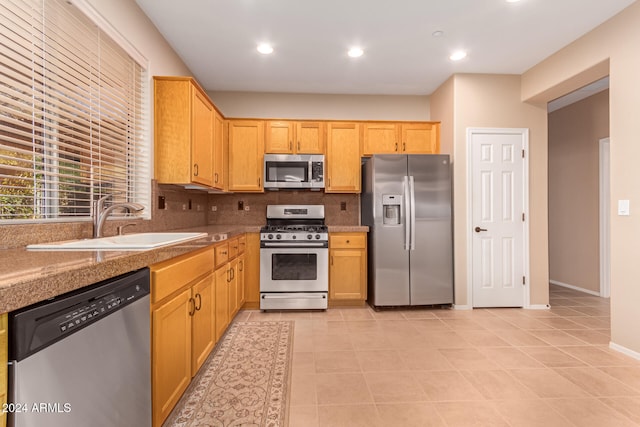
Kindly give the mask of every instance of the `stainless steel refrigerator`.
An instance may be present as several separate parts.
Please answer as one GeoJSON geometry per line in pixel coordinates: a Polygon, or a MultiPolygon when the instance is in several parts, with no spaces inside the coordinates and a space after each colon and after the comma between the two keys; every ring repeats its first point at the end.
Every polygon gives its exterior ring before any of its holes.
{"type": "Polygon", "coordinates": [[[361,223],[370,227],[368,238],[368,301],[373,307],[394,306],[441,305],[453,303],[453,263],[451,167],[448,155],[375,155],[364,161],[362,168],[361,223]]]}

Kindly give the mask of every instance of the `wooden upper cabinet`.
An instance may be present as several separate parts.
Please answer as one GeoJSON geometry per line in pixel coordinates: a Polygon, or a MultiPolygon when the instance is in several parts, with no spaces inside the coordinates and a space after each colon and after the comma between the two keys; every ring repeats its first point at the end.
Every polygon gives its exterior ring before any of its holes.
{"type": "Polygon", "coordinates": [[[284,121],[267,121],[265,124],[265,153],[281,154],[294,152],[295,136],[295,129],[294,122],[284,121]]]}
{"type": "Polygon", "coordinates": [[[325,124],[322,122],[305,122],[283,121],[267,121],[265,124],[265,153],[276,154],[324,154],[325,124]]]}
{"type": "Polygon", "coordinates": [[[221,115],[216,111],[214,111],[213,144],[213,187],[220,190],[227,190],[225,151],[226,151],[226,128],[227,124],[221,115]]]}
{"type": "Polygon", "coordinates": [[[439,123],[418,122],[414,123],[363,123],[363,146],[362,150],[364,156],[369,156],[373,154],[438,154],[440,149],[439,138],[439,123]]]}
{"type": "Polygon", "coordinates": [[[402,123],[401,130],[402,152],[408,154],[439,154],[440,150],[440,127],[439,123],[402,123]]]}
{"type": "Polygon", "coordinates": [[[230,191],[247,192],[263,192],[263,187],[262,177],[263,173],[264,137],[264,122],[256,120],[230,120],[228,129],[229,171],[229,180],[228,187],[230,191]]]}
{"type": "Polygon", "coordinates": [[[210,100],[193,79],[188,77],[154,77],[154,94],[155,176],[160,184],[197,184],[207,187],[212,187],[214,183],[213,160],[214,132],[214,116],[215,110],[210,100]]]}
{"type": "Polygon", "coordinates": [[[330,193],[358,193],[361,191],[360,152],[360,124],[356,123],[338,122],[333,123],[329,123],[327,127],[327,146],[326,169],[325,192],[330,193]]]}
{"type": "Polygon", "coordinates": [[[401,136],[399,126],[398,124],[390,123],[365,123],[363,126],[363,150],[362,154],[366,156],[374,154],[396,154],[401,152],[400,138],[401,136]]]}

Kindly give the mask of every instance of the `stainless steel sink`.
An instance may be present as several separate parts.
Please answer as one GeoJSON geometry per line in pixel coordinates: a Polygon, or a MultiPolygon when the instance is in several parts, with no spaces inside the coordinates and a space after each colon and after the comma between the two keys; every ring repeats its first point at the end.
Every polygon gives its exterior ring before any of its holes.
{"type": "Polygon", "coordinates": [[[75,240],[38,244],[28,245],[26,249],[33,250],[145,250],[207,237],[207,233],[184,233],[159,232],[155,233],[141,233],[90,239],[75,240]]]}

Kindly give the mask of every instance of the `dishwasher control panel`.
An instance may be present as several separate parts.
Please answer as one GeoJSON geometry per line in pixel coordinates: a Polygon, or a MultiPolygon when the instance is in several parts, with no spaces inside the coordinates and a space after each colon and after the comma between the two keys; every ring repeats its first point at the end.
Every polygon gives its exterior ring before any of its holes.
{"type": "Polygon", "coordinates": [[[149,270],[145,268],[140,270],[98,283],[10,313],[9,318],[11,334],[9,349],[9,359],[19,361],[73,333],[148,295],[150,287],[149,270]]]}

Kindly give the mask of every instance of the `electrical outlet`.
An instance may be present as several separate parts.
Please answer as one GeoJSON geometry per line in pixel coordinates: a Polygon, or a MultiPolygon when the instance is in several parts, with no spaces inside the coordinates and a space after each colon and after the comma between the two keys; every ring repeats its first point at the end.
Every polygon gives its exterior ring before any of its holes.
{"type": "Polygon", "coordinates": [[[250,211],[250,205],[249,207],[248,205],[244,207],[244,211],[250,211]]]}
{"type": "Polygon", "coordinates": [[[192,208],[192,201],[190,198],[188,201],[188,209],[191,210],[192,208]]]}
{"type": "Polygon", "coordinates": [[[158,208],[159,210],[163,210],[167,208],[166,205],[166,200],[164,196],[159,196],[158,199],[158,208]]]}
{"type": "Polygon", "coordinates": [[[346,211],[347,209],[347,204],[346,202],[342,202],[341,201],[340,206],[341,211],[346,211]]]}
{"type": "Polygon", "coordinates": [[[244,202],[240,200],[239,202],[238,200],[238,210],[244,210],[244,202]]]}
{"type": "Polygon", "coordinates": [[[182,210],[185,211],[187,210],[187,204],[184,204],[183,202],[182,206],[182,210]]]}

